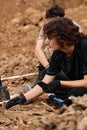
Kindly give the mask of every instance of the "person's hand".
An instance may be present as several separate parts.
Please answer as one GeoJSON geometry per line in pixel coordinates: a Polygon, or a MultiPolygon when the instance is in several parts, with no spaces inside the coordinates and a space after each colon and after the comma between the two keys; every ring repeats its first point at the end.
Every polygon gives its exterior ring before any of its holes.
{"type": "Polygon", "coordinates": [[[45,67],[44,68],[41,64],[39,67],[39,75],[38,80],[42,80],[46,74],[47,72],[48,67],[49,69],[49,65],[48,65],[45,67]]]}
{"type": "Polygon", "coordinates": [[[62,86],[60,84],[60,80],[55,80],[47,84],[41,81],[42,82],[38,82],[38,85],[42,88],[44,92],[49,93],[54,93],[58,90],[58,86],[62,86]]]}
{"type": "Polygon", "coordinates": [[[21,96],[18,96],[10,100],[6,103],[5,104],[5,108],[8,109],[18,104],[24,104],[26,101],[26,99],[24,95],[19,95],[21,96]]]}

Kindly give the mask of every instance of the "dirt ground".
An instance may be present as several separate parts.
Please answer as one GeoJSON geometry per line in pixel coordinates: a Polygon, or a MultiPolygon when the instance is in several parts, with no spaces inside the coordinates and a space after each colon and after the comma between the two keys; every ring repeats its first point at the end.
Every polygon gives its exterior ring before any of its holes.
{"type": "MultiPolygon", "coordinates": [[[[43,24],[44,20],[44,16],[46,8],[54,3],[55,3],[59,4],[65,8],[66,12],[66,16],[70,17],[72,19],[80,24],[82,28],[84,33],[87,33],[87,21],[86,23],[87,16],[86,11],[87,13],[87,0],[76,0],[78,1],[72,0],[65,0],[67,1],[61,0],[45,0],[47,1],[39,0],[5,0],[0,0],[0,72],[1,78],[10,77],[10,76],[21,75],[29,73],[34,73],[38,71],[37,67],[36,66],[38,62],[38,61],[35,56],[34,51],[35,46],[37,37],[40,29],[43,24]]],[[[71,97],[73,101],[73,105],[69,107],[63,106],[65,107],[60,108],[59,107],[52,104],[48,104],[47,100],[47,96],[48,95],[44,94],[39,99],[34,102],[30,104],[24,105],[19,105],[15,106],[8,110],[7,110],[2,106],[0,106],[0,130],[55,130],[87,130],[87,95],[84,95],[83,98],[79,97],[77,98],[71,97]]],[[[12,79],[2,81],[3,86],[7,86],[11,95],[18,93],[24,92],[24,89],[19,90],[21,86],[25,84],[31,84],[37,78],[37,74],[33,76],[21,77],[22,78],[12,79]]]]}

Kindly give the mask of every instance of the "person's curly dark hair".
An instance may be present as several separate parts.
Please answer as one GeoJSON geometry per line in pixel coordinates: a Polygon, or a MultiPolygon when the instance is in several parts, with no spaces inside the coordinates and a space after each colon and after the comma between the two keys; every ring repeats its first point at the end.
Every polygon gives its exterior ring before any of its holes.
{"type": "Polygon", "coordinates": [[[82,35],[79,31],[79,27],[78,26],[74,24],[72,20],[68,18],[63,17],[61,18],[57,18],[51,21],[44,25],[44,32],[47,36],[49,40],[50,39],[51,40],[54,36],[57,40],[59,45],[60,44],[63,48],[64,43],[67,43],[68,45],[72,44],[70,45],[77,43],[81,37],[85,37],[84,36],[83,32],[82,35]]]}
{"type": "Polygon", "coordinates": [[[64,17],[65,16],[65,12],[64,8],[56,4],[55,4],[51,6],[46,10],[46,18],[53,18],[59,16],[60,17],[64,17]]]}

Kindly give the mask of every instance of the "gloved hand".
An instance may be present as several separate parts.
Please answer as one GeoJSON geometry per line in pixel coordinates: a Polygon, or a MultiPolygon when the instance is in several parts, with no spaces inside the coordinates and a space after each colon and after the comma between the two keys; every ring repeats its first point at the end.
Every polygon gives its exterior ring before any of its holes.
{"type": "Polygon", "coordinates": [[[44,67],[40,64],[39,68],[39,72],[38,81],[43,79],[46,73],[47,73],[47,68],[48,70],[49,66],[48,64],[46,67],[44,67]]]}
{"type": "Polygon", "coordinates": [[[42,88],[44,92],[49,93],[54,93],[58,90],[58,86],[62,86],[60,84],[60,80],[55,80],[47,84],[43,82],[38,82],[38,85],[42,88]]]}
{"type": "Polygon", "coordinates": [[[11,107],[16,105],[19,104],[24,104],[26,101],[26,99],[24,95],[23,94],[21,95],[16,97],[10,100],[5,104],[5,108],[7,109],[11,108],[11,107]]]}

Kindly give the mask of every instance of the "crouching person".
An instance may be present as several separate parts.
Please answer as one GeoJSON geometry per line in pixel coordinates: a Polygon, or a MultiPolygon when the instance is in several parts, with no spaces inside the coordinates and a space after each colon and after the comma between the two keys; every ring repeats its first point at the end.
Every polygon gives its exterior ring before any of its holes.
{"type": "Polygon", "coordinates": [[[8,101],[5,106],[8,109],[13,106],[19,104],[23,104],[27,101],[29,101],[38,96],[39,96],[45,92],[46,93],[53,93],[59,98],[63,99],[65,104],[69,106],[72,102],[67,98],[72,95],[77,96],[82,96],[82,95],[87,93],[87,38],[85,35],[85,34],[79,32],[79,28],[73,23],[71,19],[67,18],[58,18],[56,19],[51,21],[44,25],[44,31],[47,38],[47,43],[49,47],[53,52],[50,63],[49,67],[45,76],[43,80],[37,83],[37,85],[31,90],[26,93],[8,101]],[[56,75],[60,74],[58,73],[63,73],[63,77],[61,79],[57,78],[55,80],[56,75]]]}

